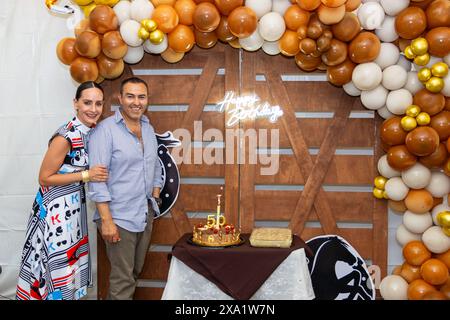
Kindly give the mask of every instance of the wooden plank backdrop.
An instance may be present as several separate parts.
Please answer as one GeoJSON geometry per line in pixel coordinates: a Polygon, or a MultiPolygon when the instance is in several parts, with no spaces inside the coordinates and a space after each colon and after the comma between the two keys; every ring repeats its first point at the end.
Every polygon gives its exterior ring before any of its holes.
{"type": "MultiPolygon", "coordinates": [[[[117,97],[121,80],[134,74],[144,79],[150,86],[150,106],[147,114],[157,133],[184,128],[193,132],[194,121],[202,120],[202,131],[213,128],[222,132],[224,139],[216,139],[217,149],[226,158],[224,146],[233,142],[233,155],[244,148],[246,160],[252,146],[248,139],[240,139],[243,144],[238,144],[238,139],[226,136],[225,132],[228,115],[220,112],[214,106],[223,99],[226,91],[233,91],[237,94],[257,94],[262,100],[282,107],[284,114],[275,124],[263,119],[243,121],[234,125],[231,129],[278,129],[280,144],[261,147],[256,153],[279,153],[279,171],[274,175],[261,175],[261,169],[268,166],[259,163],[207,164],[180,164],[181,183],[179,198],[169,214],[155,220],[150,249],[135,295],[135,299],[161,299],[169,267],[167,258],[172,246],[183,233],[192,231],[193,224],[205,221],[207,214],[216,211],[216,194],[224,187],[224,213],[228,221],[241,226],[243,232],[249,232],[256,226],[289,226],[305,240],[321,234],[339,234],[349,241],[370,264],[378,265],[385,276],[387,269],[387,208],[384,202],[374,200],[371,193],[373,177],[377,174],[376,165],[382,150],[377,137],[380,120],[375,119],[373,112],[364,109],[357,98],[348,97],[342,89],[329,85],[324,73],[302,73],[291,59],[281,56],[269,57],[261,51],[251,53],[219,43],[213,49],[205,50],[196,47],[178,64],[168,64],[158,56],[148,55],[137,65],[128,66],[121,78],[104,84],[107,100],[103,117],[110,116],[118,105],[117,97]]],[[[102,239],[98,233],[98,297],[103,300],[107,295],[109,268],[102,239]]],[[[197,141],[191,146],[194,150],[210,141],[197,141]]]]}

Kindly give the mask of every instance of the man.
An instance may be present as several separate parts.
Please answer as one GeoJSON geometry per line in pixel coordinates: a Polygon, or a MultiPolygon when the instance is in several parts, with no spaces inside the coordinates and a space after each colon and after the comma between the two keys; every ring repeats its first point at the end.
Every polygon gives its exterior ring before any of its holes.
{"type": "Polygon", "coordinates": [[[88,197],[97,204],[94,218],[105,242],[107,255],[111,265],[108,299],[115,300],[129,300],[133,298],[138,276],[142,269],[150,242],[154,212],[162,202],[159,197],[162,186],[162,169],[158,159],[157,150],[158,146],[154,130],[148,119],[144,114],[148,106],[148,86],[143,80],[133,77],[123,81],[120,88],[119,100],[121,107],[111,116],[99,123],[90,138],[88,147],[91,167],[101,164],[108,168],[110,178],[104,183],[90,183],[88,197]]]}

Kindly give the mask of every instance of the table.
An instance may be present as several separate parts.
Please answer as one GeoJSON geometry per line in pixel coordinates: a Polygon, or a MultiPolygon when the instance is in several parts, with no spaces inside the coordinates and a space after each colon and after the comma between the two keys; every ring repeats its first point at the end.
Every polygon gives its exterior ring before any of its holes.
{"type": "Polygon", "coordinates": [[[310,252],[306,244],[299,238],[294,235],[293,244],[290,249],[274,248],[255,248],[250,246],[247,234],[243,234],[244,244],[237,247],[218,249],[203,248],[191,245],[187,242],[193,234],[185,234],[173,247],[168,279],[162,296],[162,300],[229,300],[233,299],[272,300],[311,300],[315,297],[308,268],[305,249],[310,252]]]}

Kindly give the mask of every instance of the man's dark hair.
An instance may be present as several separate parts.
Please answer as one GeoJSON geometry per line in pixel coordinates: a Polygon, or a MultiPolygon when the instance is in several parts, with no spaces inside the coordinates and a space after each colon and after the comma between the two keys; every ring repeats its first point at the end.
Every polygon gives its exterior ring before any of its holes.
{"type": "Polygon", "coordinates": [[[99,89],[102,93],[104,96],[104,91],[102,87],[100,85],[93,81],[86,81],[88,82],[84,82],[78,86],[75,97],[76,100],[79,100],[81,97],[83,91],[87,89],[94,88],[95,88],[99,89]]]}
{"type": "Polygon", "coordinates": [[[123,94],[123,90],[124,86],[128,83],[132,83],[139,84],[137,83],[144,84],[147,90],[147,94],[149,91],[148,84],[143,80],[137,77],[131,77],[122,81],[120,87],[120,92],[121,96],[123,94]]]}

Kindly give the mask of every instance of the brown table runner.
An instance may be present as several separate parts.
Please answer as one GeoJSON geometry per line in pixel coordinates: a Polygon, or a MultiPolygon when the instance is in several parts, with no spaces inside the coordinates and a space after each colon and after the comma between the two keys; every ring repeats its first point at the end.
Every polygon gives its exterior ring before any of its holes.
{"type": "Polygon", "coordinates": [[[172,254],[192,269],[206,278],[215,284],[223,291],[235,299],[242,300],[248,300],[260,287],[273,272],[289,255],[293,251],[304,247],[306,255],[312,256],[312,252],[302,239],[297,236],[293,236],[293,242],[290,248],[259,248],[251,247],[249,240],[249,234],[242,234],[241,237],[245,239],[245,243],[239,246],[224,248],[210,248],[197,246],[189,243],[187,239],[191,239],[192,234],[188,233],[181,237],[173,247],[172,254]]]}

